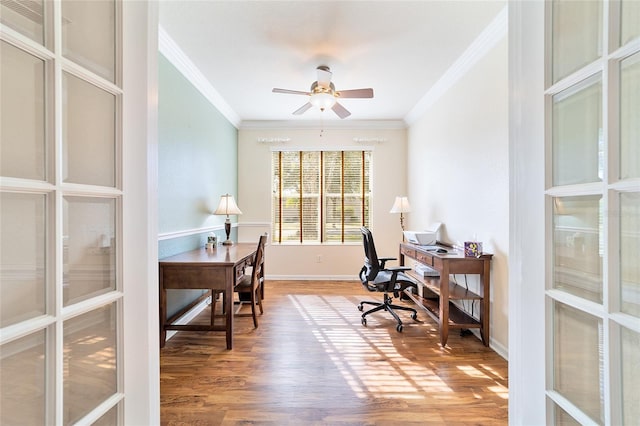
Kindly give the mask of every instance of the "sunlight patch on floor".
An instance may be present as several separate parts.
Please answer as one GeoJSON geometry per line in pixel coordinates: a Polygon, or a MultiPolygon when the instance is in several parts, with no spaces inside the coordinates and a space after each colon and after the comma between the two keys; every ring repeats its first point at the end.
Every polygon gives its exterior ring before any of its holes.
{"type": "Polygon", "coordinates": [[[429,396],[437,395],[441,397],[445,394],[453,392],[435,372],[410,360],[401,354],[391,338],[390,332],[396,333],[395,327],[387,329],[361,328],[353,328],[360,323],[360,315],[354,303],[343,296],[330,297],[315,295],[289,295],[291,301],[308,325],[310,330],[355,393],[362,398],[372,398],[423,399],[429,396]],[[355,311],[353,315],[346,316],[345,312],[355,311]]]}

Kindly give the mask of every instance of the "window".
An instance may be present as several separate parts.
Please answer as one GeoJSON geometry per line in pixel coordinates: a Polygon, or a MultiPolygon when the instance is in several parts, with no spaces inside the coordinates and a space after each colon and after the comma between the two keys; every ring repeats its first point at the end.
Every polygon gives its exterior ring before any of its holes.
{"type": "Polygon", "coordinates": [[[371,171],[371,151],[273,151],[272,156],[272,187],[273,195],[272,216],[273,242],[280,243],[294,242],[305,243],[337,242],[359,242],[361,238],[360,227],[370,225],[371,171]]]}

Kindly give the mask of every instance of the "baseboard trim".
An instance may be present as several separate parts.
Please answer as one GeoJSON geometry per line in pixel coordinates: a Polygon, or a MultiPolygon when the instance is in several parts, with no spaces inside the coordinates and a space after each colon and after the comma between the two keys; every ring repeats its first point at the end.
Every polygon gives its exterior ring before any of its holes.
{"type": "MultiPolygon", "coordinates": [[[[173,324],[178,325],[185,325],[194,319],[202,312],[206,309],[211,302],[211,297],[209,296],[203,300],[192,308],[186,312],[176,320],[173,324]]],[[[166,334],[166,339],[167,341],[175,335],[179,330],[169,330],[166,334]]]]}
{"type": "Polygon", "coordinates": [[[354,281],[359,282],[358,276],[350,275],[326,275],[328,276],[320,275],[268,275],[264,278],[267,280],[288,281],[298,281],[307,280],[314,281],[312,280],[333,281],[354,281]]]}
{"type": "MultiPolygon", "coordinates": [[[[490,338],[489,347],[500,356],[508,362],[508,349],[499,343],[494,340],[495,339],[490,338]]],[[[470,329],[473,335],[480,340],[482,340],[479,329],[470,329]]]]}

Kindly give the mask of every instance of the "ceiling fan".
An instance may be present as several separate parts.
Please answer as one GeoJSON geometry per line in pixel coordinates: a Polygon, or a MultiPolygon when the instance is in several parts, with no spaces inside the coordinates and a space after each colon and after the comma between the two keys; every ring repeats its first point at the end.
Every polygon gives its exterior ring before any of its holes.
{"type": "Polygon", "coordinates": [[[336,91],[334,85],[331,81],[332,72],[328,66],[322,65],[317,67],[317,81],[313,82],[309,92],[275,88],[271,91],[274,93],[295,94],[309,96],[309,101],[297,110],[292,113],[295,115],[301,115],[313,106],[317,107],[322,111],[330,107],[342,120],[352,114],[338,102],[338,98],[373,98],[373,88],[368,88],[344,90],[336,91]]]}

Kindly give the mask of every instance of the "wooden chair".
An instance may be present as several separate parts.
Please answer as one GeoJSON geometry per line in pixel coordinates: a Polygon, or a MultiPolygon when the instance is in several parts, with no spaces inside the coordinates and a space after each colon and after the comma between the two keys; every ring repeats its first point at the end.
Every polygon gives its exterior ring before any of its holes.
{"type": "MultiPolygon", "coordinates": [[[[251,266],[251,273],[243,275],[238,281],[234,289],[234,293],[239,293],[239,302],[234,302],[239,305],[235,311],[235,315],[241,317],[252,316],[255,329],[258,325],[256,310],[256,305],[259,307],[261,316],[263,312],[262,300],[264,296],[264,249],[268,234],[264,233],[259,239],[255,257],[251,266]],[[251,313],[238,313],[244,303],[251,303],[251,313]]],[[[220,315],[215,315],[216,304],[220,295],[223,297],[223,312],[224,310],[224,298],[226,295],[222,292],[218,291],[211,294],[211,303],[212,315],[219,317],[224,317],[224,312],[220,315]]]]}
{"type": "Polygon", "coordinates": [[[256,253],[252,266],[250,274],[246,274],[239,280],[234,289],[235,293],[249,295],[249,300],[239,302],[242,303],[251,303],[251,314],[245,313],[237,313],[236,316],[252,316],[255,328],[258,328],[258,323],[256,309],[256,305],[259,309],[262,316],[263,312],[262,300],[264,293],[264,253],[267,236],[266,233],[260,236],[256,253]]]}

